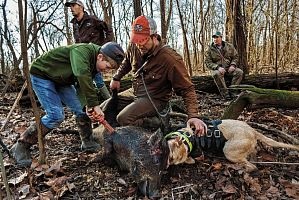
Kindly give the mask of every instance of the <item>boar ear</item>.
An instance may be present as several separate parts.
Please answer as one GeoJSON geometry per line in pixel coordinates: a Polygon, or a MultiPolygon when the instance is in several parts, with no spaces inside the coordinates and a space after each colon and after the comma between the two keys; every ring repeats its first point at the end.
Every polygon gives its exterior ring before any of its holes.
{"type": "Polygon", "coordinates": [[[148,143],[153,146],[160,142],[162,140],[163,134],[160,128],[157,130],[157,131],[152,134],[148,140],[148,143]]]}

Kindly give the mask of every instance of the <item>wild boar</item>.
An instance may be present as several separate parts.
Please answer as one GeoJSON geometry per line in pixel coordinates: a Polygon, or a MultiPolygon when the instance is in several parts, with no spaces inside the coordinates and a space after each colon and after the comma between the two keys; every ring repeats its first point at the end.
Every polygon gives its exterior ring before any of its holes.
{"type": "Polygon", "coordinates": [[[161,172],[165,170],[167,166],[169,151],[166,141],[162,139],[162,135],[161,131],[157,131],[156,133],[152,134],[146,130],[139,127],[127,126],[116,128],[116,132],[112,134],[105,132],[104,135],[104,147],[106,155],[114,159],[121,170],[129,172],[133,177],[138,186],[139,191],[145,196],[152,199],[153,198],[159,197],[159,191],[162,174],[161,172]]]}
{"type": "MultiPolygon", "coordinates": [[[[166,140],[163,139],[163,135],[160,129],[154,133],[150,132],[150,131],[140,127],[130,126],[116,127],[114,133],[110,133],[102,126],[100,126],[94,130],[94,135],[104,147],[106,157],[109,157],[115,160],[120,170],[128,172],[133,176],[136,183],[141,194],[151,199],[159,197],[159,191],[162,174],[161,172],[166,169],[169,155],[169,149],[166,140]]],[[[105,117],[109,123],[114,125],[116,121],[115,118],[116,114],[115,111],[117,100],[117,95],[114,93],[112,98],[106,103],[104,109],[105,117]]]]}

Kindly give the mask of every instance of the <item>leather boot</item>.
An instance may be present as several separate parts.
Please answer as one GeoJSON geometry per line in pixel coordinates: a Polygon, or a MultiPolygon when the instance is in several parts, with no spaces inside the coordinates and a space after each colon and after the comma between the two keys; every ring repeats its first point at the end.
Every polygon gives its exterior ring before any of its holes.
{"type": "Polygon", "coordinates": [[[100,144],[97,143],[94,138],[92,134],[92,124],[90,119],[86,114],[85,116],[79,117],[76,118],[77,125],[81,140],[81,150],[87,152],[97,152],[100,148],[100,144]]]}
{"type": "MultiPolygon", "coordinates": [[[[35,144],[36,144],[38,140],[36,123],[35,125],[35,123],[26,129],[26,130],[21,136],[18,140],[16,144],[14,144],[10,151],[11,154],[15,160],[17,165],[21,167],[27,167],[31,165],[32,161],[30,151],[30,147],[35,144]]],[[[50,130],[42,124],[41,125],[41,131],[43,136],[45,136],[50,130]]]]}

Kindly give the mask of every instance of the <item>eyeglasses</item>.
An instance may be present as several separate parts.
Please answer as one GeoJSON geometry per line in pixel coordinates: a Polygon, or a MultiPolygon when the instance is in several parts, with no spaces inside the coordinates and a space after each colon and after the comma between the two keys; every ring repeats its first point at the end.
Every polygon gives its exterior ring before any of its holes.
{"type": "Polygon", "coordinates": [[[113,69],[112,65],[107,61],[106,60],[103,62],[106,62],[106,69],[113,69]]]}

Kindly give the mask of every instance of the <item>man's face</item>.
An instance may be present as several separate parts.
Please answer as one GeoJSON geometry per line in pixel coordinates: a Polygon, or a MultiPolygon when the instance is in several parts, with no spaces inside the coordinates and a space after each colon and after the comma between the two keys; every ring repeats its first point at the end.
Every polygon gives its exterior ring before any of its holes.
{"type": "Polygon", "coordinates": [[[221,45],[222,41],[222,37],[220,36],[215,36],[213,37],[214,41],[214,44],[219,45],[221,45]]]}
{"type": "Polygon", "coordinates": [[[154,46],[154,42],[152,38],[150,36],[148,40],[147,40],[142,43],[136,44],[137,48],[138,48],[142,55],[144,55],[151,51],[152,50],[154,46]]]}
{"type": "Polygon", "coordinates": [[[74,3],[75,4],[71,4],[70,7],[71,12],[74,17],[80,16],[79,15],[79,14],[84,12],[83,9],[83,7],[79,5],[74,3]]]}
{"type": "Polygon", "coordinates": [[[107,60],[106,61],[103,55],[101,54],[100,53],[97,57],[96,68],[98,72],[105,72],[114,68],[112,66],[107,60]]]}

